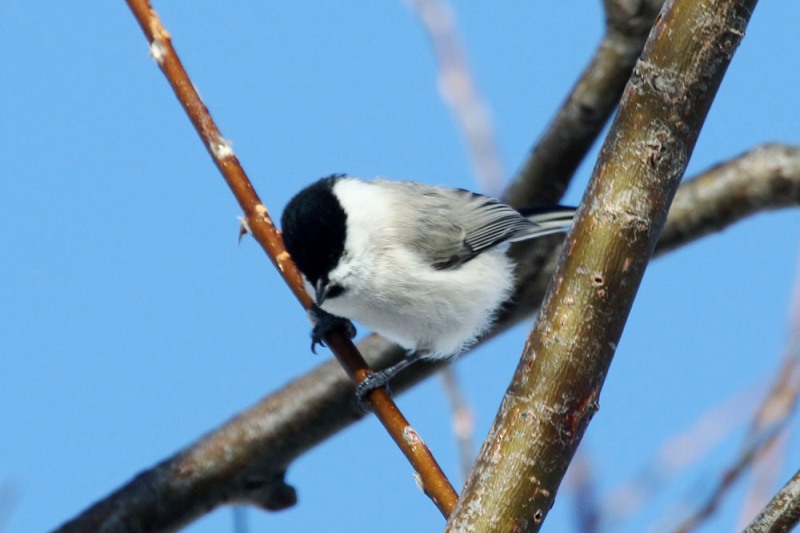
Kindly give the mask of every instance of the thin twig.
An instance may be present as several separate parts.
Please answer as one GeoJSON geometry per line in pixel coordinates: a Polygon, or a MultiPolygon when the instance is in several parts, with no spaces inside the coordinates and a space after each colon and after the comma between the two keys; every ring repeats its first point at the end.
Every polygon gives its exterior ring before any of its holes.
{"type": "Polygon", "coordinates": [[[754,465],[758,459],[768,453],[777,443],[786,438],[786,428],[791,417],[795,413],[800,389],[800,269],[795,283],[794,296],[790,316],[788,341],[785,354],[772,386],[753,417],[744,447],[732,465],[725,470],[714,489],[698,509],[688,517],[683,522],[676,530],[677,533],[686,533],[695,529],[713,514],[737,480],[754,465]]]}
{"type": "MultiPolygon", "coordinates": [[[[788,332],[784,357],[778,377],[768,398],[762,405],[750,431],[751,436],[763,428],[783,418],[788,418],[795,411],[800,385],[800,257],[798,263],[788,324],[788,332]]],[[[770,450],[754,463],[751,482],[741,508],[737,530],[743,529],[764,507],[770,499],[778,478],[781,464],[786,451],[788,436],[788,429],[770,450]]]]}
{"type": "Polygon", "coordinates": [[[579,449],[567,472],[565,480],[573,498],[573,505],[576,522],[575,530],[584,533],[594,533],[599,532],[602,518],[601,510],[597,495],[597,487],[590,458],[587,453],[579,449]]]}
{"type": "MultiPolygon", "coordinates": [[[[223,138],[182,65],[171,43],[171,38],[147,0],[126,0],[150,44],[151,54],[167,78],[177,97],[244,212],[244,225],[264,249],[296,297],[307,311],[314,303],[305,291],[301,275],[286,251],[279,233],[235,155],[229,142],[223,138]]],[[[377,416],[419,475],[423,489],[438,507],[444,516],[448,516],[455,504],[457,495],[430,452],[396,406],[386,389],[375,389],[369,393],[369,399],[377,416]]],[[[371,372],[364,359],[350,340],[342,332],[332,332],[325,337],[325,341],[355,383],[360,383],[371,372]]]]}
{"type": "Polygon", "coordinates": [[[473,413],[465,399],[457,378],[454,365],[446,365],[439,374],[442,379],[444,389],[448,398],[452,415],[452,425],[456,440],[462,480],[466,479],[474,459],[474,418],[473,413]]]}
{"type": "Polygon", "coordinates": [[[483,101],[469,67],[465,52],[456,29],[455,14],[450,4],[441,0],[408,0],[410,4],[417,14],[431,42],[438,65],[439,89],[443,100],[450,108],[468,147],[469,156],[482,192],[495,196],[499,195],[502,190],[505,177],[497,147],[490,111],[487,104],[483,101]]]}
{"type": "Polygon", "coordinates": [[[233,524],[233,533],[250,533],[250,530],[248,518],[248,511],[247,507],[241,505],[237,505],[232,508],[233,524]]]}
{"type": "MultiPolygon", "coordinates": [[[[478,91],[477,84],[469,67],[466,52],[461,43],[453,5],[443,0],[407,0],[417,15],[431,43],[438,68],[439,91],[443,101],[451,109],[462,137],[466,140],[468,152],[480,191],[495,196],[501,192],[504,180],[504,174],[501,163],[489,108],[478,91]]],[[[453,431],[456,439],[462,480],[466,479],[474,458],[474,418],[460,387],[453,365],[447,365],[441,370],[442,383],[450,404],[453,431]]]]}
{"type": "Polygon", "coordinates": [[[725,470],[709,496],[698,509],[682,522],[673,532],[677,533],[687,533],[694,530],[715,512],[723,498],[738,479],[751,465],[755,458],[773,443],[775,439],[779,438],[785,426],[772,427],[759,435],[760,439],[752,440],[740,454],[735,462],[725,470]]]}
{"type": "Polygon", "coordinates": [[[762,382],[756,386],[752,385],[704,411],[689,427],[667,439],[662,443],[653,458],[629,481],[616,488],[605,498],[602,506],[604,526],[612,529],[622,521],[649,503],[666,484],[668,480],[709,454],[720,442],[745,423],[744,417],[750,415],[755,409],[754,404],[766,388],[762,382]]]}
{"type": "Polygon", "coordinates": [[[18,503],[21,497],[21,492],[16,483],[8,480],[0,481],[0,532],[3,532],[12,515],[14,510],[18,503]]]}
{"type": "Polygon", "coordinates": [[[739,507],[738,519],[734,531],[741,531],[762,511],[774,495],[780,477],[790,438],[790,429],[787,425],[776,439],[760,454],[754,460],[752,465],[748,490],[739,507]]]}

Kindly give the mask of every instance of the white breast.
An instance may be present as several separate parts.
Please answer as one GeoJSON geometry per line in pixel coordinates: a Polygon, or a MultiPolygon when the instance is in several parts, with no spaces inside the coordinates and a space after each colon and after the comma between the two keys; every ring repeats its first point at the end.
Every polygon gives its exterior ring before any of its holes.
{"type": "Polygon", "coordinates": [[[391,217],[397,212],[392,203],[399,201],[392,193],[367,182],[344,179],[335,184],[334,190],[348,215],[348,226],[345,256],[329,276],[330,281],[348,288],[344,295],[324,302],[322,306],[328,312],[356,321],[408,349],[426,352],[427,357],[446,357],[457,354],[490,326],[497,309],[509,297],[513,284],[512,263],[502,250],[493,248],[454,270],[435,270],[412,251],[397,248],[391,217]]]}

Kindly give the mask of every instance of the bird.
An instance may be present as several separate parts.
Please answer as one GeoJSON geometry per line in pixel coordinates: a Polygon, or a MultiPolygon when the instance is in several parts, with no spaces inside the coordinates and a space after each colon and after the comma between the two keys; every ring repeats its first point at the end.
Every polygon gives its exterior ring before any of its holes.
{"type": "Polygon", "coordinates": [[[418,359],[449,359],[464,351],[491,327],[499,309],[512,296],[515,263],[506,252],[510,244],[568,230],[576,211],[573,207],[549,206],[530,209],[524,214],[494,198],[461,189],[434,186],[411,181],[365,180],[344,174],[332,174],[305,187],[288,202],[281,217],[281,230],[285,246],[303,276],[306,287],[316,303],[310,312],[316,324],[312,333],[312,350],[331,329],[343,328],[352,338],[355,334],[353,320],[407,349],[406,357],[397,364],[373,374],[356,388],[360,404],[372,388],[388,387],[389,379],[418,359]]]}

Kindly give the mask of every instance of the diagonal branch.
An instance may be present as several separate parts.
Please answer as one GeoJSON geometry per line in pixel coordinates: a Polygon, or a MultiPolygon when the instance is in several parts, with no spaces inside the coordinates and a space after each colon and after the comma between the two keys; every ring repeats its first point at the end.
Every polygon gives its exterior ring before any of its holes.
{"type": "MultiPolygon", "coordinates": [[[[157,519],[162,529],[173,529],[218,506],[236,500],[276,511],[295,503],[294,489],[283,482],[285,472],[294,459],[364,416],[355,405],[352,384],[336,361],[329,361],[270,395],[174,456],[147,470],[63,526],[61,531],[94,532],[114,524],[149,523],[157,519]]],[[[710,186],[708,194],[698,195],[691,192],[695,182],[706,181],[705,173],[680,186],[673,204],[685,203],[686,209],[669,217],[662,235],[678,234],[666,251],[695,240],[691,230],[706,236],[705,227],[689,224],[685,218],[691,214],[712,227],[724,227],[760,211],[784,207],[788,201],[779,186],[751,186],[743,195],[762,194],[759,198],[751,197],[749,203],[757,207],[753,211],[721,209],[729,199],[728,189],[710,186]]],[[[765,164],[749,166],[751,173],[729,178],[732,189],[756,182],[791,182],[789,201],[794,206],[800,206],[800,148],[771,145],[758,148],[711,171],[719,173],[728,165],[738,166],[741,161],[756,158],[765,164]],[[777,174],[758,154],[766,150],[785,152],[787,160],[777,174]]],[[[529,317],[541,301],[546,283],[538,281],[531,265],[537,263],[550,264],[537,274],[543,279],[552,275],[553,261],[541,260],[534,247],[522,250],[522,272],[519,278],[516,303],[496,326],[494,335],[529,317]]],[[[360,350],[372,366],[387,366],[403,356],[403,351],[377,336],[372,336],[359,343],[360,350]]],[[[403,391],[432,374],[436,367],[421,365],[398,376],[394,386],[396,392],[403,391]]]]}
{"type": "Polygon", "coordinates": [[[754,438],[749,440],[748,444],[732,464],[726,468],[713,488],[710,495],[702,503],[700,507],[684,520],[674,529],[674,533],[690,533],[697,530],[705,521],[712,517],[714,513],[718,508],[724,497],[732,488],[734,484],[742,475],[748,471],[758,457],[763,454],[781,438],[785,436],[784,432],[785,426],[781,424],[776,424],[762,431],[754,438]]]}
{"type": "MultiPolygon", "coordinates": [[[[202,140],[244,212],[244,225],[266,252],[298,300],[307,311],[314,303],[304,289],[301,275],[285,248],[280,235],[234,153],[229,142],[223,138],[182,65],[171,43],[171,38],[147,0],[128,0],[128,4],[150,43],[151,54],[157,62],[202,140]]],[[[376,415],[416,471],[423,490],[447,517],[454,507],[457,495],[430,452],[399,410],[386,389],[374,389],[368,396],[376,415]]],[[[325,341],[352,380],[358,384],[371,372],[366,362],[351,341],[342,332],[336,331],[326,335],[325,341]]]]}
{"type": "Polygon", "coordinates": [[[449,108],[468,147],[468,152],[477,180],[481,186],[479,190],[495,197],[500,191],[504,178],[504,174],[493,129],[490,111],[479,92],[469,67],[466,55],[456,28],[455,14],[451,5],[443,0],[409,0],[409,4],[414,10],[423,26],[431,44],[438,67],[438,84],[441,98],[449,108]]]}
{"type": "Polygon", "coordinates": [[[621,101],[619,113],[612,124],[557,269],[509,389],[447,527],[447,531],[538,531],[552,505],[565,471],[596,409],[601,389],[641,279],[665,223],[670,204],[676,192],[713,99],[755,7],[756,0],[668,0],[660,14],[621,101]]]}

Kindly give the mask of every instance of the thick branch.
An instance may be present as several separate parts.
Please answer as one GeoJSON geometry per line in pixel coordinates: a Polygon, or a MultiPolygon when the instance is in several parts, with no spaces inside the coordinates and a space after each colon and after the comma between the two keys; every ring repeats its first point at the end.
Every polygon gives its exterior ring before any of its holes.
{"type": "MultiPolygon", "coordinates": [[[[269,396],[173,457],[144,472],[64,526],[61,531],[99,532],[114,524],[155,524],[154,530],[174,529],[208,510],[233,501],[243,501],[267,509],[278,509],[294,504],[294,490],[283,483],[283,474],[294,459],[363,416],[354,403],[352,384],[335,361],[330,361],[269,396]]],[[[679,187],[673,204],[693,203],[679,214],[669,216],[663,235],[677,234],[669,250],[695,239],[691,231],[706,235],[705,227],[689,224],[686,217],[698,218],[715,228],[723,225],[717,217],[724,217],[725,226],[754,213],[746,210],[728,211],[719,207],[728,201],[728,189],[710,186],[706,195],[693,194],[694,182],[707,181],[705,173],[679,187]]],[[[494,333],[500,332],[526,318],[538,307],[555,263],[552,250],[544,256],[533,247],[521,247],[516,250],[521,261],[516,303],[496,326],[494,333]]],[[[732,183],[779,180],[792,182],[791,205],[800,205],[800,148],[775,146],[758,148],[711,171],[717,175],[726,166],[738,167],[741,162],[765,150],[785,151],[787,155],[786,173],[777,178],[768,165],[750,166],[751,174],[731,179],[732,183]]],[[[359,349],[373,367],[385,367],[403,356],[403,351],[379,337],[373,336],[359,343],[359,349]]],[[[777,187],[752,185],[745,194],[762,194],[748,202],[762,211],[786,206],[786,199],[777,187]]],[[[431,374],[436,367],[421,364],[398,376],[393,388],[399,393],[431,374]]]]}
{"type": "Polygon", "coordinates": [[[723,229],[736,221],[759,211],[795,205],[800,195],[800,184],[795,178],[800,172],[800,148],[774,144],[760,146],[733,160],[717,166],[683,185],[673,201],[666,226],[662,234],[657,248],[659,252],[669,250],[686,242],[723,229]]]}
{"type": "Polygon", "coordinates": [[[733,54],[740,41],[756,0],[670,0],[665,4],[620,103],[620,109],[604,145],[577,218],[565,244],[564,258],[559,264],[513,380],[446,531],[538,531],[554,501],[560,482],[589,422],[597,408],[600,391],[644,271],[666,220],[667,213],[711,104],[733,54]]]}
{"type": "Polygon", "coordinates": [[[564,194],[575,171],[590,149],[615,108],[643,47],[649,31],[664,0],[604,0],[606,23],[605,34],[592,59],[545,132],[532,149],[527,160],[503,197],[513,206],[543,205],[558,202],[564,194]]]}

